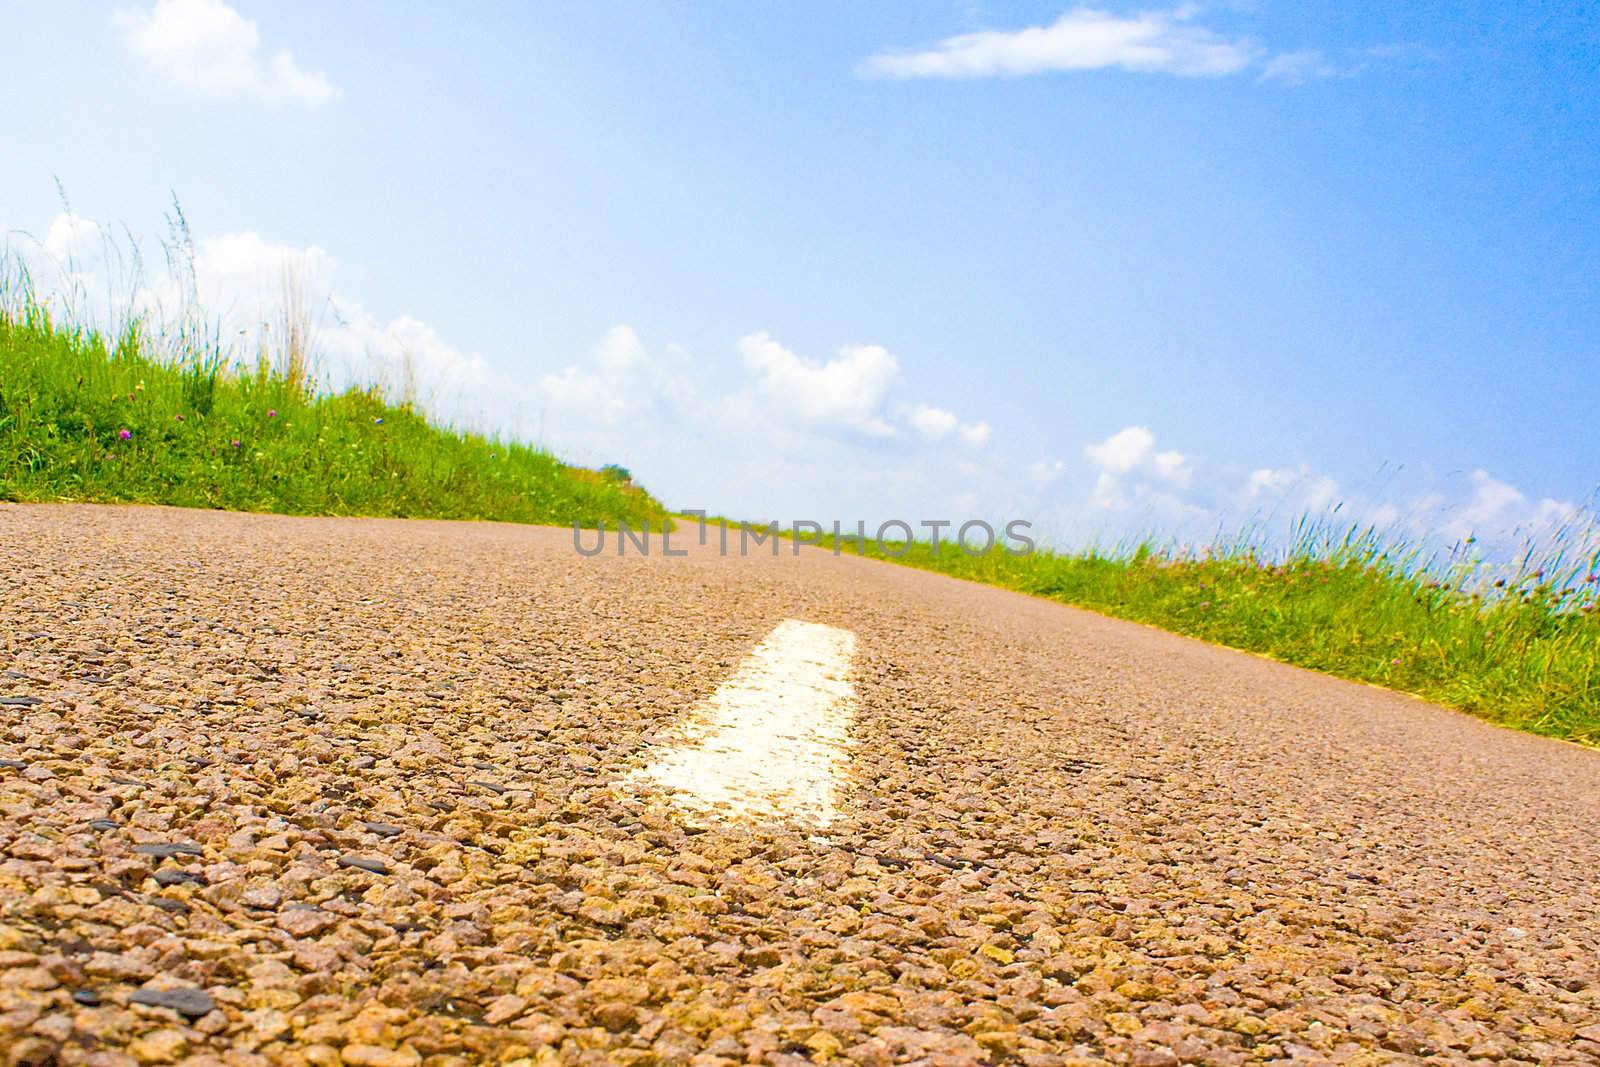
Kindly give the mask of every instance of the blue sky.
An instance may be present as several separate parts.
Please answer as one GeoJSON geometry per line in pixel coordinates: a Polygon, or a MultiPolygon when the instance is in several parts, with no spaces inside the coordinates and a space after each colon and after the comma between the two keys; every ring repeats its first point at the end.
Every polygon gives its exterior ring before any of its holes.
{"type": "MultiPolygon", "coordinates": [[[[198,242],[202,293],[213,313],[249,331],[292,263],[315,292],[329,376],[396,378],[406,358],[435,411],[533,438],[584,463],[620,462],[674,505],[788,518],[1031,517],[1063,541],[1149,530],[1196,533],[1261,515],[1320,511],[1486,539],[1562,521],[1600,485],[1600,15],[1570,4],[1216,4],[506,5],[465,18],[437,4],[30,4],[8,14],[0,79],[15,102],[0,138],[0,221],[17,256],[71,251],[84,276],[107,225],[126,225],[152,251],[172,192],[180,197],[198,242]]],[[[172,296],[152,266],[143,288],[172,296]]]]}

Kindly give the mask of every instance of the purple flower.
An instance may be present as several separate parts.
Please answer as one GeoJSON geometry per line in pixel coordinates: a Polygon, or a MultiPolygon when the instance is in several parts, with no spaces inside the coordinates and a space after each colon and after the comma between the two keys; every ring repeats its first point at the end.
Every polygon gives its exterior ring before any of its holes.
{"type": "Polygon", "coordinates": [[[181,413],[179,413],[174,415],[174,422],[180,422],[184,421],[181,413]]]}
{"type": "Polygon", "coordinates": [[[241,447],[241,442],[237,439],[231,440],[231,446],[236,449],[241,447]]]}
{"type": "Polygon", "coordinates": [[[383,417],[375,417],[373,421],[375,425],[383,425],[384,421],[383,417]]]}
{"type": "Polygon", "coordinates": [[[131,431],[126,428],[121,428],[118,435],[120,440],[125,441],[131,440],[133,435],[131,431]]]}
{"type": "Polygon", "coordinates": [[[275,409],[269,409],[267,415],[268,419],[277,417],[277,413],[275,409]]]}

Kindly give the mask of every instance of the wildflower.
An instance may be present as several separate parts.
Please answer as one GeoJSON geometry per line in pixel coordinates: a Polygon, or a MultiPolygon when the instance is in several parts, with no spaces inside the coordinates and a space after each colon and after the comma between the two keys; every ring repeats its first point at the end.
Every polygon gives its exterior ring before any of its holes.
{"type": "Polygon", "coordinates": [[[145,387],[145,382],[142,380],[136,384],[135,389],[136,391],[140,392],[144,391],[145,387]]]}
{"type": "Polygon", "coordinates": [[[119,439],[123,441],[128,441],[132,439],[132,432],[126,428],[122,428],[118,434],[119,439]]]}
{"type": "Polygon", "coordinates": [[[1202,601],[1198,606],[1203,609],[1209,608],[1211,602],[1207,601],[1202,601]]]}
{"type": "Polygon", "coordinates": [[[233,439],[231,442],[231,446],[236,449],[241,448],[241,442],[237,439],[233,439]]]}
{"type": "Polygon", "coordinates": [[[181,413],[176,413],[173,417],[175,422],[180,422],[180,423],[184,421],[183,417],[181,413]]]}
{"type": "Polygon", "coordinates": [[[1402,661],[1398,658],[1391,659],[1391,665],[1399,665],[1402,661]]]}
{"type": "Polygon", "coordinates": [[[269,409],[266,417],[270,419],[277,417],[277,413],[275,409],[269,409]]]}
{"type": "Polygon", "coordinates": [[[375,425],[383,425],[384,421],[383,417],[374,417],[373,421],[375,425]]]}

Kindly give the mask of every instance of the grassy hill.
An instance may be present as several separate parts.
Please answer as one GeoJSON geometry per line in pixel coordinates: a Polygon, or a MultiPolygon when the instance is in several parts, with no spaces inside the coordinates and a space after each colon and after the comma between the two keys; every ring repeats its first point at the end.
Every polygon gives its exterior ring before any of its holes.
{"type": "Polygon", "coordinates": [[[1118,553],[1041,551],[1016,557],[997,547],[974,557],[947,545],[937,552],[926,542],[840,545],[848,551],[1043,596],[1309,668],[1417,695],[1513,728],[1600,746],[1600,559],[1566,559],[1557,545],[1543,561],[1531,559],[1496,579],[1464,568],[1442,571],[1415,565],[1415,552],[1366,531],[1320,531],[1278,560],[1265,559],[1248,549],[1224,545],[1198,555],[1176,555],[1138,546],[1118,553]]]}
{"type": "Polygon", "coordinates": [[[115,501],[303,514],[482,519],[555,524],[658,520],[665,516],[661,505],[616,469],[599,472],[572,467],[534,448],[440,427],[410,405],[386,402],[377,389],[354,389],[329,396],[307,386],[303,363],[288,362],[286,370],[230,364],[211,350],[170,358],[136,328],[116,340],[62,326],[30,300],[10,299],[0,309],[0,501],[115,501]]]}
{"type": "MultiPolygon", "coordinates": [[[[1600,560],[1590,526],[1575,524],[1514,567],[1424,561],[1418,549],[1370,530],[1306,523],[1293,547],[1270,558],[1245,544],[1222,542],[1200,551],[1173,552],[1145,543],[1112,550],[1009,552],[1001,543],[969,555],[945,536],[944,542],[877,540],[784,531],[781,536],[844,554],[865,556],[1040,596],[1334,675],[1409,693],[1505,726],[1600,747],[1600,560]]],[[[761,533],[774,524],[713,518],[708,523],[727,525],[732,551],[739,552],[741,524],[761,533]]]]}

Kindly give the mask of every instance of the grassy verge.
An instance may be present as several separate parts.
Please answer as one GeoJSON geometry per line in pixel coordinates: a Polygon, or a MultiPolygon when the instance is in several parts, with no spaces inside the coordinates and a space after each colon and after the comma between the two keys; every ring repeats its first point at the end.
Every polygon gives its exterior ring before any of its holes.
{"type": "MultiPolygon", "coordinates": [[[[1483,584],[1463,572],[1440,576],[1410,565],[1405,551],[1359,536],[1309,540],[1279,563],[1264,562],[1246,549],[1223,550],[1202,558],[1179,558],[1142,548],[1115,555],[1038,553],[1014,557],[997,548],[975,557],[944,544],[937,553],[926,543],[866,545],[865,555],[1050,598],[1324,672],[1408,692],[1514,728],[1589,744],[1600,744],[1600,612],[1595,562],[1528,564],[1519,575],[1483,584]]],[[[857,552],[853,539],[844,550],[857,552]]]]}
{"type": "Polygon", "coordinates": [[[322,395],[304,386],[303,368],[291,365],[288,371],[230,365],[217,355],[161,356],[136,328],[111,345],[99,335],[60,327],[40,308],[24,300],[0,310],[0,501],[117,501],[302,514],[395,516],[591,525],[662,518],[660,504],[623,477],[571,467],[536,449],[435,426],[411,406],[387,403],[375,388],[322,395]]]}

